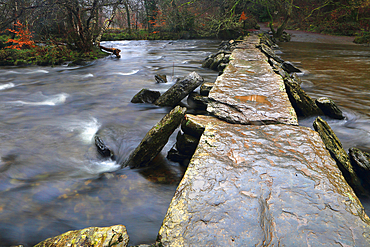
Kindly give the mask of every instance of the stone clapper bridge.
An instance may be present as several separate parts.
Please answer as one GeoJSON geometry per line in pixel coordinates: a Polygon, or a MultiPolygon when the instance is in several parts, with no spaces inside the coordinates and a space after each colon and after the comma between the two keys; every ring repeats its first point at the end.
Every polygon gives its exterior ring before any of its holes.
{"type": "MultiPolygon", "coordinates": [[[[255,46],[260,46],[260,37],[252,35],[246,37],[232,52],[229,63],[210,91],[207,101],[207,111],[215,117],[199,115],[186,115],[181,127],[185,134],[201,137],[183,178],[177,188],[159,232],[157,242],[152,246],[370,246],[370,221],[354,191],[346,181],[318,133],[308,128],[299,126],[296,113],[286,92],[301,88],[296,85],[283,80],[284,72],[276,66],[277,75],[270,64],[275,63],[267,58],[272,51],[265,47],[260,50],[255,46]]],[[[123,225],[104,228],[88,228],[77,231],[72,231],[41,242],[36,246],[83,246],[88,240],[95,246],[127,246],[129,240],[126,229],[123,225]]],[[[171,122],[181,122],[186,109],[178,106],[170,112],[173,121],[166,116],[149,132],[137,149],[133,152],[130,166],[135,167],[147,162],[160,152],[165,143],[158,144],[157,140],[167,138],[157,138],[162,132],[155,131],[159,125],[170,129],[171,134],[176,127],[171,122]],[[149,156],[147,149],[154,150],[149,156]]],[[[295,106],[310,103],[311,99],[302,92],[295,94],[292,100],[295,106]]],[[[113,154],[106,147],[103,140],[96,136],[96,143],[103,155],[109,157],[113,154]]],[[[203,80],[193,73],[183,81],[188,86],[193,83],[199,83],[203,80]]],[[[301,108],[303,115],[320,112],[320,109],[301,108]]],[[[183,85],[177,85],[182,90],[172,89],[183,93],[183,85]]],[[[161,105],[161,99],[154,104],[161,105]]]]}
{"type": "Polygon", "coordinates": [[[186,172],[176,191],[159,232],[158,242],[165,246],[370,246],[370,230],[369,219],[353,190],[348,184],[317,132],[305,127],[298,126],[298,120],[287,95],[282,77],[276,74],[267,61],[267,57],[256,47],[260,40],[257,35],[247,36],[232,52],[230,62],[222,75],[218,77],[209,95],[208,112],[217,117],[186,115],[187,122],[203,127],[204,131],[186,172]]]}

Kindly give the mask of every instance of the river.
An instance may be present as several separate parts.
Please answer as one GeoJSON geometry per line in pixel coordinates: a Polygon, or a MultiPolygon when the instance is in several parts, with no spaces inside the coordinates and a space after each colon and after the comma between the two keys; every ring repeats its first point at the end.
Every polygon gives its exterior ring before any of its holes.
{"type": "Polygon", "coordinates": [[[113,133],[121,158],[125,156],[138,145],[148,130],[158,122],[171,109],[145,104],[130,104],[131,98],[144,87],[164,92],[172,85],[177,77],[184,77],[194,70],[208,82],[214,82],[217,76],[216,72],[201,68],[202,60],[217,50],[219,41],[203,40],[181,40],[179,41],[133,41],[105,42],[104,45],[122,49],[120,60],[112,56],[89,63],[84,66],[69,67],[65,65],[52,67],[0,67],[0,246],[19,245],[30,246],[49,237],[71,230],[94,226],[106,226],[122,224],[127,227],[131,245],[154,242],[172,197],[184,171],[178,164],[165,159],[166,153],[175,142],[175,134],[170,140],[160,156],[153,162],[154,169],[120,169],[120,165],[112,161],[101,159],[97,154],[93,138],[98,129],[107,129],[113,133]],[[166,74],[170,82],[165,84],[156,84],[154,77],[155,73],[166,74]]]}
{"type": "MultiPolygon", "coordinates": [[[[321,117],[326,120],[340,140],[347,153],[349,148],[356,147],[364,151],[370,152],[370,47],[352,43],[352,38],[348,37],[340,37],[310,33],[295,31],[288,31],[292,36],[291,42],[279,44],[280,48],[279,54],[285,61],[290,61],[303,71],[299,75],[302,81],[301,87],[313,98],[326,97],[332,98],[343,112],[345,116],[345,120],[336,120],[325,117],[321,117]]],[[[299,119],[299,124],[313,129],[312,124],[315,117],[299,119]]],[[[370,215],[370,195],[360,198],[368,215],[370,215]]]]}
{"type": "MultiPolygon", "coordinates": [[[[105,42],[105,45],[121,49],[121,60],[111,56],[82,66],[69,67],[65,65],[52,67],[14,67],[0,68],[0,246],[22,244],[28,247],[46,238],[71,230],[93,226],[126,225],[130,238],[130,245],[154,242],[173,194],[185,169],[163,157],[175,141],[174,135],[159,157],[152,162],[155,168],[143,169],[120,168],[118,163],[98,157],[92,137],[98,130],[108,130],[113,133],[121,157],[125,157],[141,140],[148,130],[171,109],[145,104],[133,104],[129,101],[142,87],[164,92],[176,79],[196,70],[207,82],[215,82],[217,73],[200,67],[201,62],[207,55],[216,51],[220,41],[202,40],[182,40],[177,41],[133,41],[105,42]],[[170,82],[166,84],[156,84],[154,78],[155,73],[167,74],[170,82]]],[[[292,62],[304,71],[300,75],[303,81],[302,87],[314,98],[324,96],[331,97],[344,112],[346,119],[341,120],[326,119],[339,137],[345,149],[355,146],[370,151],[370,48],[341,42],[335,42],[331,39],[318,40],[296,34],[292,42],[280,44],[282,58],[292,62]]],[[[313,118],[299,119],[300,124],[312,128],[313,118]]],[[[362,198],[363,205],[370,210],[370,203],[366,198],[362,198]]]]}

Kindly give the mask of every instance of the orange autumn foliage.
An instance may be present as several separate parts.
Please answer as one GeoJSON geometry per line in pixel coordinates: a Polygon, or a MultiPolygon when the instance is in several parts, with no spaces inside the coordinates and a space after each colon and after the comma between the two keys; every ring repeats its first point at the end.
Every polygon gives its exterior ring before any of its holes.
{"type": "Polygon", "coordinates": [[[30,31],[28,30],[27,26],[22,24],[18,19],[17,22],[14,26],[18,27],[18,32],[17,30],[9,29],[7,30],[9,31],[16,34],[16,39],[7,39],[9,40],[5,43],[12,43],[14,44],[6,47],[5,48],[11,49],[15,49],[20,50],[23,48],[34,48],[35,46],[35,44],[33,40],[32,39],[32,35],[30,31]]]}
{"type": "Polygon", "coordinates": [[[239,22],[241,22],[247,20],[248,18],[245,13],[244,11],[243,11],[240,17],[239,22]]]}

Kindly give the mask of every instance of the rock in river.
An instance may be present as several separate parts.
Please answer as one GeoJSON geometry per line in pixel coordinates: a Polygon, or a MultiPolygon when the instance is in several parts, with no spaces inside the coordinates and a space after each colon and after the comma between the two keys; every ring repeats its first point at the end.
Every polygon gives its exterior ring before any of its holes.
{"type": "Polygon", "coordinates": [[[176,191],[159,232],[158,239],[163,246],[322,246],[370,246],[370,229],[369,220],[359,200],[347,183],[316,132],[308,128],[283,124],[273,125],[232,125],[218,120],[209,120],[185,174],[176,191]]]}
{"type": "Polygon", "coordinates": [[[143,89],[139,92],[132,98],[131,103],[154,103],[160,96],[160,92],[158,91],[154,91],[147,89],[143,89]]]}
{"type": "Polygon", "coordinates": [[[342,119],[346,118],[344,117],[342,112],[335,103],[332,99],[326,97],[323,97],[316,99],[316,105],[321,109],[324,114],[332,118],[337,119],[342,119]]]}
{"type": "Polygon", "coordinates": [[[365,185],[369,188],[370,188],[370,154],[366,152],[364,152],[357,148],[350,148],[349,151],[349,155],[352,166],[356,173],[362,180],[365,185]]]}
{"type": "Polygon", "coordinates": [[[51,247],[82,246],[107,247],[109,246],[124,247],[128,245],[129,237],[126,230],[125,226],[121,225],[116,225],[109,227],[93,227],[87,228],[80,230],[70,231],[55,237],[49,238],[35,245],[35,247],[51,247]]]}
{"type": "Polygon", "coordinates": [[[158,98],[155,102],[156,105],[161,106],[175,106],[190,93],[199,86],[203,83],[204,79],[195,72],[193,72],[183,79],[178,81],[169,89],[158,98]]]}
{"type": "Polygon", "coordinates": [[[336,162],[344,177],[347,181],[350,186],[358,193],[364,193],[364,188],[363,188],[359,179],[352,166],[349,158],[342,146],[342,144],[326,121],[325,121],[319,117],[317,117],[313,124],[314,129],[318,132],[326,147],[329,151],[331,155],[336,162]]]}
{"type": "Polygon", "coordinates": [[[148,132],[139,145],[133,152],[130,157],[126,165],[128,165],[132,168],[144,167],[159,154],[162,149],[166,144],[169,138],[174,131],[180,124],[184,117],[187,109],[184,107],[177,106],[163,118],[148,132]]]}

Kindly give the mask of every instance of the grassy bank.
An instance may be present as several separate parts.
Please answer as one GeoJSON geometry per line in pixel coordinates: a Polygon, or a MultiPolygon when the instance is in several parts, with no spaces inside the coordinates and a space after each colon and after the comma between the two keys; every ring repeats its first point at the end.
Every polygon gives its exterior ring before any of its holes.
{"type": "Polygon", "coordinates": [[[34,65],[49,66],[58,65],[62,64],[66,62],[72,62],[72,64],[78,64],[82,61],[89,61],[97,59],[102,57],[107,56],[107,53],[100,51],[100,49],[95,48],[90,52],[81,52],[74,50],[70,50],[64,45],[49,45],[45,46],[36,46],[35,48],[18,50],[16,49],[0,49],[0,66],[7,66],[34,65]]]}

